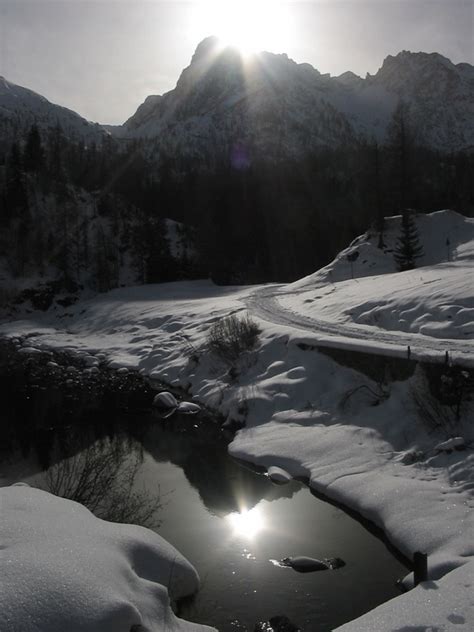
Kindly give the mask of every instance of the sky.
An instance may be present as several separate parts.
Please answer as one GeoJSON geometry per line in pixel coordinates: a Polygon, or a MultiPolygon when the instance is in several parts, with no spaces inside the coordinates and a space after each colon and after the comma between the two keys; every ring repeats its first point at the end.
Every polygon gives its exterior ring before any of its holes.
{"type": "Polygon", "coordinates": [[[308,62],[321,72],[337,75],[350,70],[363,77],[376,72],[388,54],[394,55],[402,50],[439,52],[453,61],[474,63],[474,0],[107,0],[0,0],[0,76],[40,93],[53,102],[71,108],[89,120],[112,124],[124,123],[149,94],[161,94],[174,88],[181,72],[188,64],[197,45],[205,36],[216,35],[241,47],[286,54],[299,63],[308,62]]]}

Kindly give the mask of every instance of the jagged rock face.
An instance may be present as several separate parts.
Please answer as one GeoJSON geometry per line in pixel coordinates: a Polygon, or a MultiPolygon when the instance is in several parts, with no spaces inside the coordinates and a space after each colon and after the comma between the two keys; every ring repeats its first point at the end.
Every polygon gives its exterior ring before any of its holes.
{"type": "Polygon", "coordinates": [[[236,147],[245,148],[245,154],[264,153],[277,159],[280,155],[299,156],[313,146],[337,146],[356,140],[351,125],[325,98],[321,86],[326,82],[318,72],[306,64],[298,65],[284,55],[260,54],[246,63],[236,51],[230,48],[219,50],[213,41],[205,41],[198,48],[189,67],[183,71],[175,89],[160,97],[150,97],[124,125],[131,135],[159,139],[159,149],[176,155],[208,158],[219,148],[222,154],[232,155],[236,147]]]}
{"type": "Polygon", "coordinates": [[[402,99],[410,106],[412,125],[421,141],[436,148],[449,151],[474,147],[474,68],[468,64],[454,65],[446,58],[436,53],[412,53],[404,51],[395,57],[387,57],[378,73],[371,79],[371,83],[380,87],[402,99]]]}
{"type": "Polygon", "coordinates": [[[261,154],[276,160],[281,156],[300,156],[314,147],[347,145],[359,138],[384,142],[394,109],[402,99],[409,107],[410,121],[417,134],[417,141],[440,150],[453,151],[474,147],[474,68],[468,64],[455,65],[439,54],[403,52],[394,57],[389,55],[376,75],[362,79],[349,71],[337,77],[322,75],[308,64],[297,64],[285,55],[262,53],[244,62],[236,51],[228,48],[221,51],[215,38],[208,38],[199,45],[189,67],[184,70],[175,89],[160,97],[150,97],[124,125],[124,132],[131,136],[157,139],[157,149],[184,156],[205,157],[219,147],[231,152],[235,143],[245,147],[247,152],[261,154]]]}
{"type": "Polygon", "coordinates": [[[59,125],[65,135],[71,139],[100,142],[107,133],[102,126],[96,123],[92,123],[83,118],[73,111],[61,106],[53,104],[44,97],[26,88],[17,85],[0,76],[0,141],[10,142],[17,139],[25,134],[33,124],[37,124],[41,131],[50,130],[59,125]]]}

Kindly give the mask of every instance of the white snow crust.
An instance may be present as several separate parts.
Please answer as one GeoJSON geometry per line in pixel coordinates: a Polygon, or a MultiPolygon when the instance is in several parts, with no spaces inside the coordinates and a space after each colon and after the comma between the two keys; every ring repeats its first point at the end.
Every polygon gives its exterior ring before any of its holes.
{"type": "MultiPolygon", "coordinates": [[[[267,468],[278,466],[293,477],[306,477],[314,489],[356,511],[382,528],[393,544],[410,559],[416,550],[428,553],[429,581],[345,626],[344,631],[379,631],[474,630],[472,579],[474,575],[474,450],[473,406],[471,401],[455,430],[429,431],[418,418],[413,392],[424,392],[421,371],[402,381],[384,381],[384,375],[369,377],[362,371],[337,363],[324,349],[333,347],[373,354],[374,362],[382,356],[407,357],[407,345],[411,345],[411,357],[443,362],[445,354],[471,371],[474,364],[474,338],[467,318],[452,310],[450,320],[442,305],[462,305],[464,310],[472,307],[473,222],[447,210],[419,219],[427,264],[407,273],[393,273],[390,253],[374,250],[374,237],[361,236],[350,248],[366,245],[368,261],[349,279],[343,253],[328,267],[298,283],[285,286],[219,288],[206,281],[177,283],[120,289],[66,309],[67,320],[49,314],[0,326],[0,332],[16,340],[19,348],[65,348],[83,358],[105,352],[110,366],[135,368],[147,376],[190,391],[195,401],[221,412],[229,423],[245,423],[230,446],[231,454],[267,468]],[[248,314],[257,321],[262,331],[257,349],[241,358],[230,378],[229,366],[210,354],[204,345],[210,326],[221,316],[248,314]],[[445,242],[448,229],[453,261],[446,261],[435,244],[445,242]],[[455,436],[463,438],[448,451],[440,451],[439,445],[455,436]],[[362,315],[378,308],[382,310],[379,319],[362,315]],[[436,326],[443,322],[442,338],[436,326]],[[329,272],[340,278],[329,281],[329,272]]],[[[386,225],[400,222],[394,217],[386,225]]]]}
{"type": "Polygon", "coordinates": [[[198,573],[181,554],[156,533],[138,526],[115,524],[100,520],[79,504],[24,485],[0,488],[2,563],[0,601],[0,629],[5,632],[129,632],[135,625],[142,632],[185,632],[212,631],[210,627],[189,623],[177,618],[171,609],[170,601],[194,593],[199,587],[198,573]]]}

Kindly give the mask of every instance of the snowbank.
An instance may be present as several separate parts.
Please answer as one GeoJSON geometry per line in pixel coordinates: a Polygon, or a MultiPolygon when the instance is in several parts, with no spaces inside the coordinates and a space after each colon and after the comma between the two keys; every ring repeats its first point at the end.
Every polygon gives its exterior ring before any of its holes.
{"type": "Polygon", "coordinates": [[[413,590],[398,598],[380,606],[368,614],[361,617],[356,621],[339,627],[337,632],[381,632],[385,631],[408,632],[469,632],[473,629],[474,611],[474,564],[470,562],[461,568],[454,571],[439,581],[425,581],[413,590]]]}
{"type": "Polygon", "coordinates": [[[180,553],[154,532],[137,526],[113,524],[96,518],[84,506],[23,485],[0,488],[2,559],[2,575],[0,595],[0,629],[4,632],[31,632],[39,630],[55,632],[130,632],[136,626],[142,632],[212,630],[208,627],[186,622],[176,617],[171,610],[170,601],[194,593],[200,584],[197,572],[180,553]]]}

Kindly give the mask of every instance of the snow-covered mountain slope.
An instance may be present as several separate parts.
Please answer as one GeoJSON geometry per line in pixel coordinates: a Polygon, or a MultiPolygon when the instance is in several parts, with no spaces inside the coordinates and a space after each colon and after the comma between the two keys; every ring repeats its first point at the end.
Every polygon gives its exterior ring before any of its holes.
{"type": "Polygon", "coordinates": [[[439,54],[401,52],[396,57],[389,56],[375,75],[363,79],[349,72],[336,77],[321,74],[309,64],[297,64],[285,55],[261,53],[245,61],[231,48],[220,49],[216,38],[208,38],[199,45],[189,67],[182,72],[175,89],[162,96],[149,96],[117,134],[155,139],[159,150],[187,155],[206,155],[210,147],[220,147],[241,154],[242,147],[248,152],[263,152],[277,160],[281,156],[301,156],[309,149],[322,146],[336,147],[359,138],[385,140],[393,112],[400,101],[407,103],[411,123],[418,142],[445,151],[474,148],[474,68],[468,64],[455,65],[439,54]]]}
{"type": "Polygon", "coordinates": [[[395,56],[387,56],[377,74],[361,79],[349,72],[336,77],[328,90],[327,98],[333,105],[346,115],[353,126],[363,136],[374,137],[383,142],[394,110],[399,102],[403,101],[409,107],[409,120],[417,142],[445,151],[474,148],[474,68],[466,63],[454,64],[448,59],[436,53],[414,53],[403,51],[395,56]]]}
{"type": "Polygon", "coordinates": [[[90,122],[71,110],[61,106],[53,104],[44,97],[26,88],[17,85],[0,76],[0,140],[4,142],[16,140],[25,134],[31,126],[36,123],[41,131],[51,130],[59,126],[68,138],[89,142],[98,141],[109,133],[99,124],[90,122]]]}
{"type": "Polygon", "coordinates": [[[271,152],[272,156],[287,155],[301,156],[310,146],[339,146],[354,139],[353,132],[346,119],[326,100],[318,88],[325,80],[309,65],[298,65],[286,56],[263,53],[247,64],[243,62],[238,52],[230,48],[219,50],[214,38],[209,38],[199,45],[189,67],[183,71],[175,89],[162,96],[149,96],[124,126],[131,136],[159,138],[159,149],[184,156],[216,153],[216,147],[225,153],[234,152],[236,161],[246,161],[245,152],[271,152]]]}

